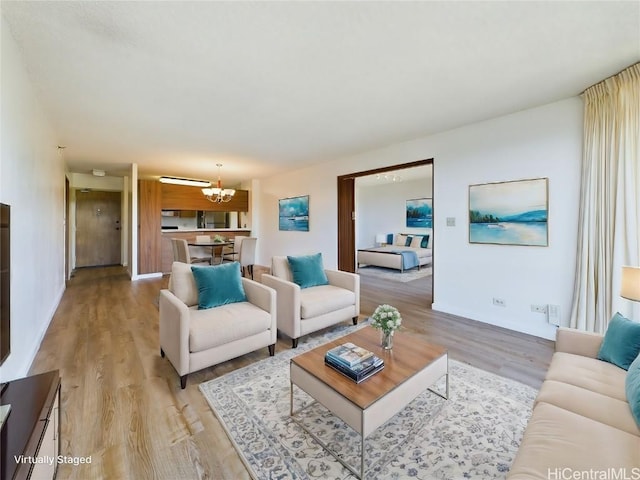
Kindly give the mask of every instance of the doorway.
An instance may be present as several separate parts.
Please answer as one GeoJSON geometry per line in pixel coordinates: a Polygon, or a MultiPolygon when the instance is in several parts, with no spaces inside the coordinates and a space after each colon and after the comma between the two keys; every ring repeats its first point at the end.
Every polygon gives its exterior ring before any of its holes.
{"type": "Polygon", "coordinates": [[[114,265],[121,264],[121,192],[115,192],[79,190],[76,193],[76,267],[85,267],[114,265]]]}
{"type": "MultiPolygon", "coordinates": [[[[355,186],[355,180],[356,178],[422,166],[433,165],[433,158],[403,164],[399,164],[366,171],[357,172],[337,177],[338,231],[338,269],[351,272],[356,272],[356,250],[355,241],[356,235],[355,186]]],[[[435,222],[435,197],[433,200],[433,217],[435,222]]],[[[434,177],[432,173],[431,179],[433,192],[434,177]]],[[[435,239],[433,239],[432,250],[435,249],[435,239]]],[[[433,273],[435,276],[435,268],[432,262],[433,273]]]]}

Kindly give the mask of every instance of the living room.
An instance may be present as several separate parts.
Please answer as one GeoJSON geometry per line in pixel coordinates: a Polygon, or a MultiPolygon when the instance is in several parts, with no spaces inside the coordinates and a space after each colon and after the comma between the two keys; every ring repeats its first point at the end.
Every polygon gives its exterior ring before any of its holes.
{"type": "MultiPolygon", "coordinates": [[[[434,108],[435,116],[449,116],[449,111],[472,110],[480,104],[497,104],[472,121],[457,125],[453,120],[432,132],[418,124],[401,136],[387,136],[383,130],[366,148],[349,145],[338,153],[323,154],[319,147],[318,161],[303,165],[293,163],[273,174],[241,178],[251,189],[251,226],[258,238],[258,264],[268,266],[272,256],[322,251],[326,266],[338,266],[336,177],[423,159],[433,159],[435,216],[434,221],[434,259],[433,310],[548,340],[555,339],[556,327],[530,308],[532,304],[557,305],[561,325],[570,325],[576,270],[576,248],[579,238],[580,183],[583,148],[583,90],[620,71],[638,61],[638,7],[631,2],[612,2],[612,7],[601,6],[603,12],[585,11],[585,23],[578,32],[610,30],[608,44],[583,62],[581,87],[567,86],[554,96],[546,96],[544,87],[516,110],[509,110],[498,100],[520,90],[515,82],[489,94],[475,85],[473,78],[455,78],[461,90],[478,90],[476,104],[451,104],[434,108]],[[467,231],[469,185],[532,178],[549,178],[549,247],[508,247],[469,244],[467,231]],[[309,233],[279,231],[277,223],[279,199],[309,194],[311,226],[309,233]],[[505,301],[500,307],[491,302],[494,297],[505,301]]],[[[5,17],[3,1],[2,38],[2,155],[0,162],[0,201],[12,205],[12,230],[19,240],[12,243],[13,272],[12,283],[12,353],[2,367],[1,381],[27,376],[55,313],[65,306],[65,240],[66,222],[65,178],[74,172],[67,164],[75,146],[59,134],[59,121],[34,75],[34,66],[25,61],[22,42],[34,34],[12,28],[5,17]]],[[[574,66],[567,68],[560,51],[555,67],[540,72],[526,51],[512,61],[523,71],[521,78],[532,77],[541,85],[562,83],[565,68],[577,76],[574,66]]],[[[611,307],[629,318],[640,318],[638,308],[614,294],[611,307]]],[[[144,176],[140,165],[125,162],[130,182],[144,176]]],[[[575,56],[585,54],[587,40],[573,45],[575,56]]],[[[81,129],[83,118],[77,118],[65,129],[81,129]]],[[[544,28],[529,30],[528,34],[544,37],[544,28]]],[[[180,166],[173,171],[154,171],[153,175],[178,174],[180,166]]],[[[210,167],[207,172],[189,176],[214,177],[210,167]]],[[[130,288],[145,290],[144,279],[130,288]]],[[[129,267],[138,260],[134,256],[123,261],[129,267]]],[[[223,173],[231,170],[233,160],[226,161],[223,173]]],[[[557,18],[568,18],[570,13],[561,10],[557,18]]],[[[328,113],[326,122],[337,121],[328,113]]],[[[487,53],[489,66],[493,57],[487,53]]],[[[391,96],[401,96],[396,89],[391,96]]]]}

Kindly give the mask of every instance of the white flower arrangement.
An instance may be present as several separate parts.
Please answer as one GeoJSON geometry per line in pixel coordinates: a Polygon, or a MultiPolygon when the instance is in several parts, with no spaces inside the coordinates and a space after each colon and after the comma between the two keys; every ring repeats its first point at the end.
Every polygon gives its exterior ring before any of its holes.
{"type": "Polygon", "coordinates": [[[385,304],[378,306],[371,317],[371,324],[374,328],[379,329],[386,333],[388,333],[399,329],[402,322],[402,318],[399,312],[395,307],[385,304]]]}

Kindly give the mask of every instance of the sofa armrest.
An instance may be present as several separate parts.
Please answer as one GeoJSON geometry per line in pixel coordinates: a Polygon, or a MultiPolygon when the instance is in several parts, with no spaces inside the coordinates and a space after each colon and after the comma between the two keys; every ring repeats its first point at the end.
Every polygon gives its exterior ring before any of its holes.
{"type": "Polygon", "coordinates": [[[342,271],[336,270],[324,269],[325,273],[328,279],[330,285],[346,289],[352,291],[356,291],[356,289],[359,289],[359,284],[360,278],[358,274],[342,271]]]}
{"type": "Polygon", "coordinates": [[[596,358],[602,342],[603,335],[564,327],[561,327],[557,330],[555,351],[574,354],[592,358],[596,358]]]}
{"type": "Polygon", "coordinates": [[[176,369],[179,375],[185,375],[189,373],[189,343],[190,311],[188,307],[171,292],[168,290],[164,289],[160,291],[159,306],[159,328],[160,346],[176,369]]]}
{"type": "Polygon", "coordinates": [[[263,284],[275,290],[276,294],[278,329],[293,339],[300,337],[300,312],[301,308],[300,287],[296,284],[268,274],[263,274],[261,279],[263,284]]]}
{"type": "Polygon", "coordinates": [[[248,302],[270,313],[271,317],[271,324],[270,328],[272,336],[272,343],[276,344],[277,338],[277,299],[275,290],[256,281],[251,280],[247,278],[242,278],[243,286],[248,302]]]}
{"type": "Polygon", "coordinates": [[[354,273],[336,270],[324,269],[330,284],[331,285],[352,291],[355,295],[355,310],[358,316],[360,311],[360,276],[354,273]]]}

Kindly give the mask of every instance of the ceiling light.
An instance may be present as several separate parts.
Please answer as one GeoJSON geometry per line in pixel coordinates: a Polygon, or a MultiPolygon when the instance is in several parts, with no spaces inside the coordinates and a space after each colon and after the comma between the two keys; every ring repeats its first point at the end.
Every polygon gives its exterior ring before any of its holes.
{"type": "Polygon", "coordinates": [[[104,177],[106,173],[104,170],[94,169],[93,168],[92,173],[93,175],[99,177],[104,177]]]}
{"type": "Polygon", "coordinates": [[[202,187],[207,187],[211,185],[211,182],[207,181],[188,179],[162,176],[159,180],[162,183],[175,184],[180,185],[202,187]]]}
{"type": "Polygon", "coordinates": [[[210,202],[214,203],[218,203],[229,202],[235,194],[235,189],[223,189],[220,177],[220,169],[223,164],[217,164],[218,170],[218,175],[217,186],[213,188],[203,188],[202,191],[205,196],[210,202]]]}

